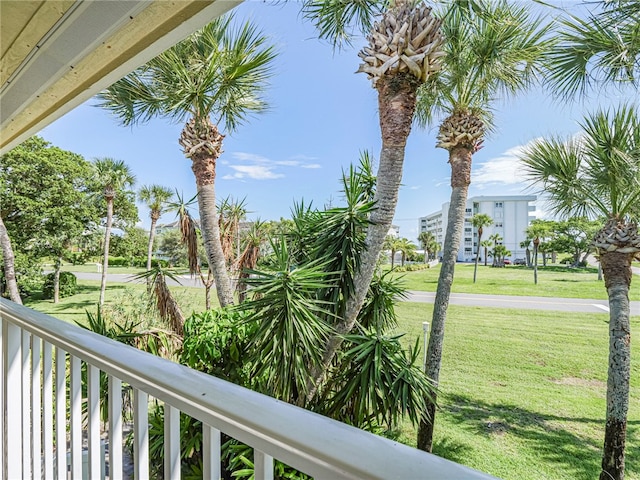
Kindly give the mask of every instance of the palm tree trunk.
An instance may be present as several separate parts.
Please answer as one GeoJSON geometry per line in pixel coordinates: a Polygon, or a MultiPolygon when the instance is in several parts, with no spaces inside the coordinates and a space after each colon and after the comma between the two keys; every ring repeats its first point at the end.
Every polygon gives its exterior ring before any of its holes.
{"type": "Polygon", "coordinates": [[[11,243],[11,241],[3,221],[0,216],[0,242],[2,249],[4,267],[5,279],[11,300],[18,304],[22,304],[22,303],[15,275],[15,259],[11,243]]]}
{"type": "Polygon", "coordinates": [[[376,208],[371,215],[365,241],[365,248],[362,253],[360,266],[354,275],[354,293],[346,302],[344,318],[335,325],[335,330],[326,343],[321,365],[312,368],[310,379],[307,385],[307,401],[313,399],[327,372],[334,356],[342,343],[344,336],[352,330],[368,290],[386,237],[391,226],[396,207],[404,162],[406,141],[410,132],[416,103],[416,92],[419,85],[417,80],[409,74],[400,74],[390,77],[383,77],[377,82],[378,98],[378,106],[382,138],[382,143],[374,199],[376,208]]]}
{"type": "Polygon", "coordinates": [[[485,245],[484,250],[484,266],[486,267],[488,263],[488,255],[487,248],[485,245]]]}
{"type": "Polygon", "coordinates": [[[157,218],[151,217],[151,224],[150,228],[148,248],[147,259],[147,263],[146,267],[147,271],[151,270],[152,257],[153,251],[154,238],[155,238],[157,218]]]}
{"type": "Polygon", "coordinates": [[[538,248],[536,244],[534,243],[533,263],[534,275],[534,284],[536,284],[537,286],[538,280],[538,268],[537,270],[538,264],[538,248]]]}
{"type": "Polygon", "coordinates": [[[476,277],[478,264],[479,260],[480,250],[480,244],[482,235],[482,231],[479,231],[478,233],[477,248],[475,262],[474,270],[473,283],[476,283],[476,277]]]}
{"type": "MultiPolygon", "coordinates": [[[[445,323],[454,275],[454,271],[463,230],[468,187],[470,183],[472,152],[469,148],[461,147],[455,147],[450,152],[452,192],[448,216],[448,222],[444,245],[443,257],[434,305],[430,335],[426,358],[425,372],[437,388],[441,364],[445,323]]],[[[437,396],[437,389],[433,389],[431,398],[426,399],[427,403],[427,410],[421,420],[418,432],[417,447],[422,450],[431,452],[432,448],[437,396]]]]}
{"type": "Polygon", "coordinates": [[[54,291],[53,300],[54,303],[59,303],[60,279],[60,274],[62,263],[62,257],[58,256],[55,261],[54,270],[53,287],[54,291]]]}
{"type": "Polygon", "coordinates": [[[221,245],[217,210],[215,202],[215,188],[213,182],[205,184],[197,182],[198,202],[202,236],[210,267],[213,273],[215,281],[217,295],[221,306],[224,307],[233,304],[233,291],[226,267],[225,257],[221,245]]]}
{"type": "Polygon", "coordinates": [[[395,255],[395,250],[391,249],[391,267],[392,271],[394,267],[395,255]]]}
{"type": "Polygon", "coordinates": [[[609,300],[610,315],[609,326],[610,337],[609,346],[609,360],[607,390],[606,424],[602,465],[600,480],[624,480],[627,417],[629,398],[630,368],[630,316],[629,291],[632,274],[631,268],[632,254],[628,254],[616,252],[605,252],[600,256],[609,300]]]}
{"type": "Polygon", "coordinates": [[[103,264],[101,280],[101,286],[99,300],[99,306],[101,307],[104,303],[105,296],[107,275],[109,255],[110,236],[111,232],[113,217],[113,198],[107,198],[107,217],[106,222],[104,243],[103,258],[103,264]]]}

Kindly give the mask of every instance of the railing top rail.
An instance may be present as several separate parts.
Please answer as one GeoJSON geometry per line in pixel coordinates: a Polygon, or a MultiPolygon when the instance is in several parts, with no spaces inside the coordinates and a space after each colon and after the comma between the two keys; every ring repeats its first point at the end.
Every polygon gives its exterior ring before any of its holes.
{"type": "Polygon", "coordinates": [[[455,463],[372,434],[200,372],[109,339],[89,331],[0,298],[0,318],[16,325],[108,373],[255,448],[318,479],[444,479],[489,479],[494,478],[455,463]]]}

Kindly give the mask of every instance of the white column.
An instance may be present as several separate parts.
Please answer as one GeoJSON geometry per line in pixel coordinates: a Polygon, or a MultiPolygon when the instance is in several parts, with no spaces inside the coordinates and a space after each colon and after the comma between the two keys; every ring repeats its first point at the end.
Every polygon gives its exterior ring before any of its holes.
{"type": "Polygon", "coordinates": [[[44,340],[42,353],[43,363],[42,407],[43,450],[44,464],[44,480],[54,480],[54,428],[53,419],[54,415],[53,398],[53,359],[52,344],[44,340]]]}
{"type": "Polygon", "coordinates": [[[20,328],[10,323],[5,321],[3,327],[3,343],[5,375],[6,380],[5,389],[6,423],[5,428],[6,432],[5,445],[7,479],[23,479],[22,462],[22,362],[22,333],[20,328]]]}
{"type": "Polygon", "coordinates": [[[135,480],[149,480],[149,434],[148,411],[148,394],[138,389],[134,389],[134,476],[135,480]]]}
{"type": "Polygon", "coordinates": [[[164,408],[164,478],[168,480],[180,480],[180,414],[179,410],[165,403],[164,408]]]}
{"type": "Polygon", "coordinates": [[[87,363],[87,395],[88,435],[88,478],[95,479],[101,478],[101,459],[100,428],[100,372],[98,368],[87,363]]]}
{"type": "Polygon", "coordinates": [[[82,478],[82,426],[81,409],[82,395],[81,388],[82,384],[81,379],[81,359],[75,356],[70,356],[70,405],[71,411],[70,420],[71,442],[71,452],[72,478],[82,478]]]}
{"type": "Polygon", "coordinates": [[[31,417],[32,439],[32,470],[34,479],[42,479],[42,427],[43,413],[41,401],[41,368],[42,364],[41,357],[41,339],[33,335],[31,349],[31,417]]]}
{"type": "Polygon", "coordinates": [[[31,335],[27,330],[22,330],[22,411],[21,415],[22,423],[22,450],[23,472],[23,478],[30,478],[31,476],[31,417],[30,413],[31,407],[31,390],[30,349],[31,335]]]}
{"type": "Polygon", "coordinates": [[[203,478],[208,479],[220,479],[222,474],[221,469],[221,431],[203,423],[203,446],[202,450],[203,458],[203,478]]]}
{"type": "Polygon", "coordinates": [[[55,406],[55,432],[56,454],[56,478],[59,480],[66,480],[67,476],[67,460],[66,455],[67,445],[66,434],[67,430],[66,425],[66,352],[57,346],[56,351],[55,380],[56,385],[55,406]]]}
{"type": "Polygon", "coordinates": [[[109,476],[110,480],[122,480],[123,476],[122,439],[122,428],[123,424],[122,415],[122,384],[121,380],[109,375],[108,385],[109,405],[109,476]]]}
{"type": "Polygon", "coordinates": [[[254,448],[254,474],[255,480],[274,480],[273,467],[273,457],[270,456],[254,448]]]}

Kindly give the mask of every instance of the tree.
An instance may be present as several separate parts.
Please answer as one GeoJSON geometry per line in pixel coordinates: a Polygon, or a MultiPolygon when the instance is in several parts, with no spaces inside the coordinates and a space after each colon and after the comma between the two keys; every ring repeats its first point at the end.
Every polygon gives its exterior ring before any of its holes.
{"type": "Polygon", "coordinates": [[[602,226],[602,222],[598,220],[590,220],[585,217],[573,216],[565,220],[556,223],[552,244],[552,250],[559,252],[568,253],[572,255],[573,259],[573,266],[577,267],[582,265],[586,265],[587,257],[593,249],[592,245],[592,241],[596,233],[602,226]]]}
{"type": "Polygon", "coordinates": [[[173,192],[169,189],[159,185],[145,185],[140,188],[138,195],[139,199],[146,204],[150,211],[150,216],[151,222],[149,234],[147,257],[147,263],[146,267],[147,271],[151,271],[151,262],[153,251],[153,247],[156,230],[156,225],[158,220],[162,214],[166,203],[172,200],[173,192]]]}
{"type": "Polygon", "coordinates": [[[566,100],[577,97],[582,98],[597,85],[628,85],[637,86],[640,75],[640,11],[640,3],[636,0],[599,0],[591,3],[597,3],[599,8],[585,18],[568,15],[560,20],[561,27],[558,33],[558,43],[551,56],[549,74],[547,79],[552,91],[566,100]]]}
{"type": "Polygon", "coordinates": [[[525,248],[526,260],[526,265],[527,267],[531,267],[532,263],[531,262],[531,255],[530,248],[532,240],[531,238],[527,236],[528,237],[519,244],[520,248],[525,248]]]}
{"type": "MultiPolygon", "coordinates": [[[[21,252],[30,257],[33,263],[43,256],[49,257],[54,260],[53,299],[57,304],[59,297],[59,282],[62,260],[71,244],[77,241],[98,222],[97,208],[91,203],[90,192],[91,167],[80,155],[58,148],[38,137],[32,137],[3,156],[0,171],[0,211],[2,218],[6,220],[7,235],[13,239],[21,252]]],[[[6,257],[11,261],[12,252],[7,252],[6,257]]]]}
{"type": "Polygon", "coordinates": [[[401,238],[399,244],[399,250],[402,254],[401,261],[401,265],[404,266],[406,259],[415,253],[417,247],[411,241],[405,238],[401,238]]]}
{"type": "Polygon", "coordinates": [[[493,243],[490,239],[486,239],[488,240],[483,240],[480,244],[484,249],[484,266],[487,266],[488,254],[488,248],[492,247],[493,243]]]}
{"type": "Polygon", "coordinates": [[[388,235],[385,239],[384,248],[390,250],[391,269],[393,269],[395,265],[395,257],[397,252],[401,250],[402,244],[400,239],[392,235],[388,235]]]}
{"type": "MultiPolygon", "coordinates": [[[[544,57],[552,43],[547,34],[549,27],[543,27],[541,18],[533,18],[528,9],[505,1],[449,2],[444,7],[442,28],[445,39],[442,74],[426,83],[419,92],[417,118],[422,125],[430,125],[437,114],[447,115],[440,125],[436,146],[448,151],[451,168],[451,183],[452,189],[442,261],[431,325],[426,370],[429,376],[437,385],[441,363],[445,321],[464,221],[468,189],[471,179],[472,155],[481,148],[487,130],[491,128],[491,110],[496,98],[505,98],[529,87],[542,71],[544,57]]],[[[436,404],[435,397],[429,406],[429,411],[418,432],[418,448],[431,452],[436,404]]]]}
{"type": "Polygon", "coordinates": [[[418,240],[420,244],[424,251],[424,263],[428,262],[430,258],[430,254],[432,251],[432,246],[435,241],[434,235],[430,232],[423,231],[418,236],[418,240]]]}
{"type": "Polygon", "coordinates": [[[640,259],[640,234],[637,229],[640,218],[640,119],[636,107],[622,106],[612,111],[599,111],[584,118],[581,123],[582,137],[568,139],[554,138],[538,140],[523,153],[522,158],[528,178],[548,195],[553,212],[560,215],[605,216],[606,222],[596,235],[593,244],[601,263],[609,300],[609,329],[610,335],[606,419],[601,480],[612,479],[620,480],[624,478],[626,432],[630,374],[630,324],[629,289],[632,277],[631,264],[634,258],[640,259]]]}
{"type": "Polygon", "coordinates": [[[526,236],[532,238],[533,248],[533,259],[534,283],[538,284],[538,253],[541,242],[548,236],[551,229],[551,221],[539,219],[534,219],[526,230],[526,236]]]}
{"type": "Polygon", "coordinates": [[[147,121],[156,116],[167,117],[177,121],[188,119],[179,141],[185,156],[191,160],[196,182],[201,229],[209,266],[213,270],[218,297],[222,306],[233,304],[233,294],[222,250],[215,197],[215,183],[216,163],[222,152],[223,135],[218,128],[222,122],[227,132],[232,132],[252,114],[265,111],[267,105],[262,96],[271,73],[271,66],[275,56],[274,47],[267,45],[267,39],[249,22],[234,29],[231,24],[234,15],[227,15],[217,19],[114,84],[99,95],[101,105],[114,113],[125,126],[147,121]]]}
{"type": "Polygon", "coordinates": [[[106,279],[108,268],[109,247],[114,211],[114,200],[116,196],[121,195],[129,188],[133,186],[135,182],[135,178],[130,169],[122,160],[117,160],[110,158],[97,158],[94,163],[94,173],[96,183],[101,187],[106,204],[106,219],[103,256],[103,264],[101,280],[101,287],[99,301],[99,306],[103,306],[106,287],[106,279]]]}
{"type": "Polygon", "coordinates": [[[244,239],[245,245],[243,250],[237,261],[237,269],[239,273],[239,277],[237,286],[239,302],[242,303],[246,297],[246,280],[250,275],[250,271],[255,269],[261,254],[261,248],[268,240],[268,231],[267,224],[259,220],[255,220],[251,225],[244,239]]]}
{"type": "Polygon", "coordinates": [[[2,254],[5,277],[5,281],[9,292],[10,299],[15,303],[22,304],[22,302],[16,279],[15,270],[15,259],[12,246],[11,241],[1,216],[0,217],[0,242],[2,249],[2,254]]]}
{"type": "Polygon", "coordinates": [[[479,258],[481,241],[484,227],[491,225],[493,221],[489,215],[476,213],[471,219],[471,223],[477,230],[477,248],[474,269],[473,283],[477,282],[476,281],[476,277],[477,269],[479,258]]]}
{"type": "Polygon", "coordinates": [[[230,196],[221,201],[218,207],[220,232],[221,238],[222,249],[228,266],[232,268],[240,256],[240,223],[245,219],[248,212],[246,208],[246,198],[239,200],[235,200],[230,196]]]}
{"type": "Polygon", "coordinates": [[[490,236],[488,240],[490,240],[493,247],[493,252],[489,255],[491,255],[493,259],[493,263],[492,266],[495,267],[499,266],[498,264],[498,260],[496,257],[495,252],[497,248],[498,245],[502,242],[503,238],[500,234],[496,233],[494,233],[494,234],[490,236]]]}
{"type": "Polygon", "coordinates": [[[390,228],[395,211],[402,174],[406,143],[412,124],[418,86],[438,72],[440,64],[442,36],[439,29],[440,21],[431,15],[431,9],[423,4],[400,0],[391,3],[377,23],[371,29],[371,2],[320,2],[316,0],[308,0],[303,4],[308,16],[313,17],[322,37],[344,38],[345,28],[354,18],[369,31],[368,44],[359,54],[363,61],[358,71],[367,74],[378,94],[378,105],[382,142],[374,200],[378,206],[371,214],[361,261],[354,280],[354,290],[350,294],[343,317],[329,337],[323,350],[322,365],[315,370],[311,380],[313,384],[309,391],[309,399],[313,398],[334,357],[344,338],[353,328],[366,297],[385,238],[390,228]]]}

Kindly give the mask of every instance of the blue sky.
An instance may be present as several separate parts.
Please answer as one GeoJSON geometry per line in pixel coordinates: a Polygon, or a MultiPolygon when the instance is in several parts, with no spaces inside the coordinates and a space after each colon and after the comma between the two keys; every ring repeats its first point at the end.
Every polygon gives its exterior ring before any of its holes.
{"type": "MultiPolygon", "coordinates": [[[[355,40],[353,49],[333,50],[331,46],[318,40],[313,26],[301,19],[297,2],[273,4],[248,0],[235,9],[237,19],[250,19],[271,37],[279,53],[267,97],[271,107],[269,112],[253,118],[224,140],[224,152],[218,162],[216,185],[218,197],[246,198],[250,219],[259,218],[266,220],[289,216],[294,200],[312,201],[319,207],[331,201],[334,205],[340,203],[339,182],[342,170],[357,162],[361,151],[368,150],[377,158],[381,146],[377,110],[377,95],[364,74],[355,74],[359,64],[357,52],[364,42],[355,40]]],[[[195,194],[195,184],[190,161],[184,158],[177,141],[183,126],[159,119],[135,127],[122,127],[108,112],[95,107],[90,100],[44,129],[40,135],[55,145],[82,155],[86,158],[109,157],[124,160],[137,176],[137,186],[154,183],[178,189],[187,199],[195,194]]],[[[486,139],[484,148],[474,155],[470,195],[505,195],[526,193],[514,154],[531,139],[552,134],[565,136],[577,133],[583,113],[598,106],[608,107],[632,96],[613,93],[594,95],[586,105],[563,105],[553,101],[547,94],[537,89],[517,98],[498,103],[495,132],[486,139]]],[[[440,209],[450,196],[448,153],[435,147],[435,128],[428,130],[414,128],[408,140],[402,186],[394,223],[400,227],[400,235],[416,241],[419,217],[440,209]]],[[[144,226],[148,226],[148,211],[141,206],[140,215],[144,226]]],[[[174,215],[165,215],[161,222],[171,222],[174,215]]]]}

